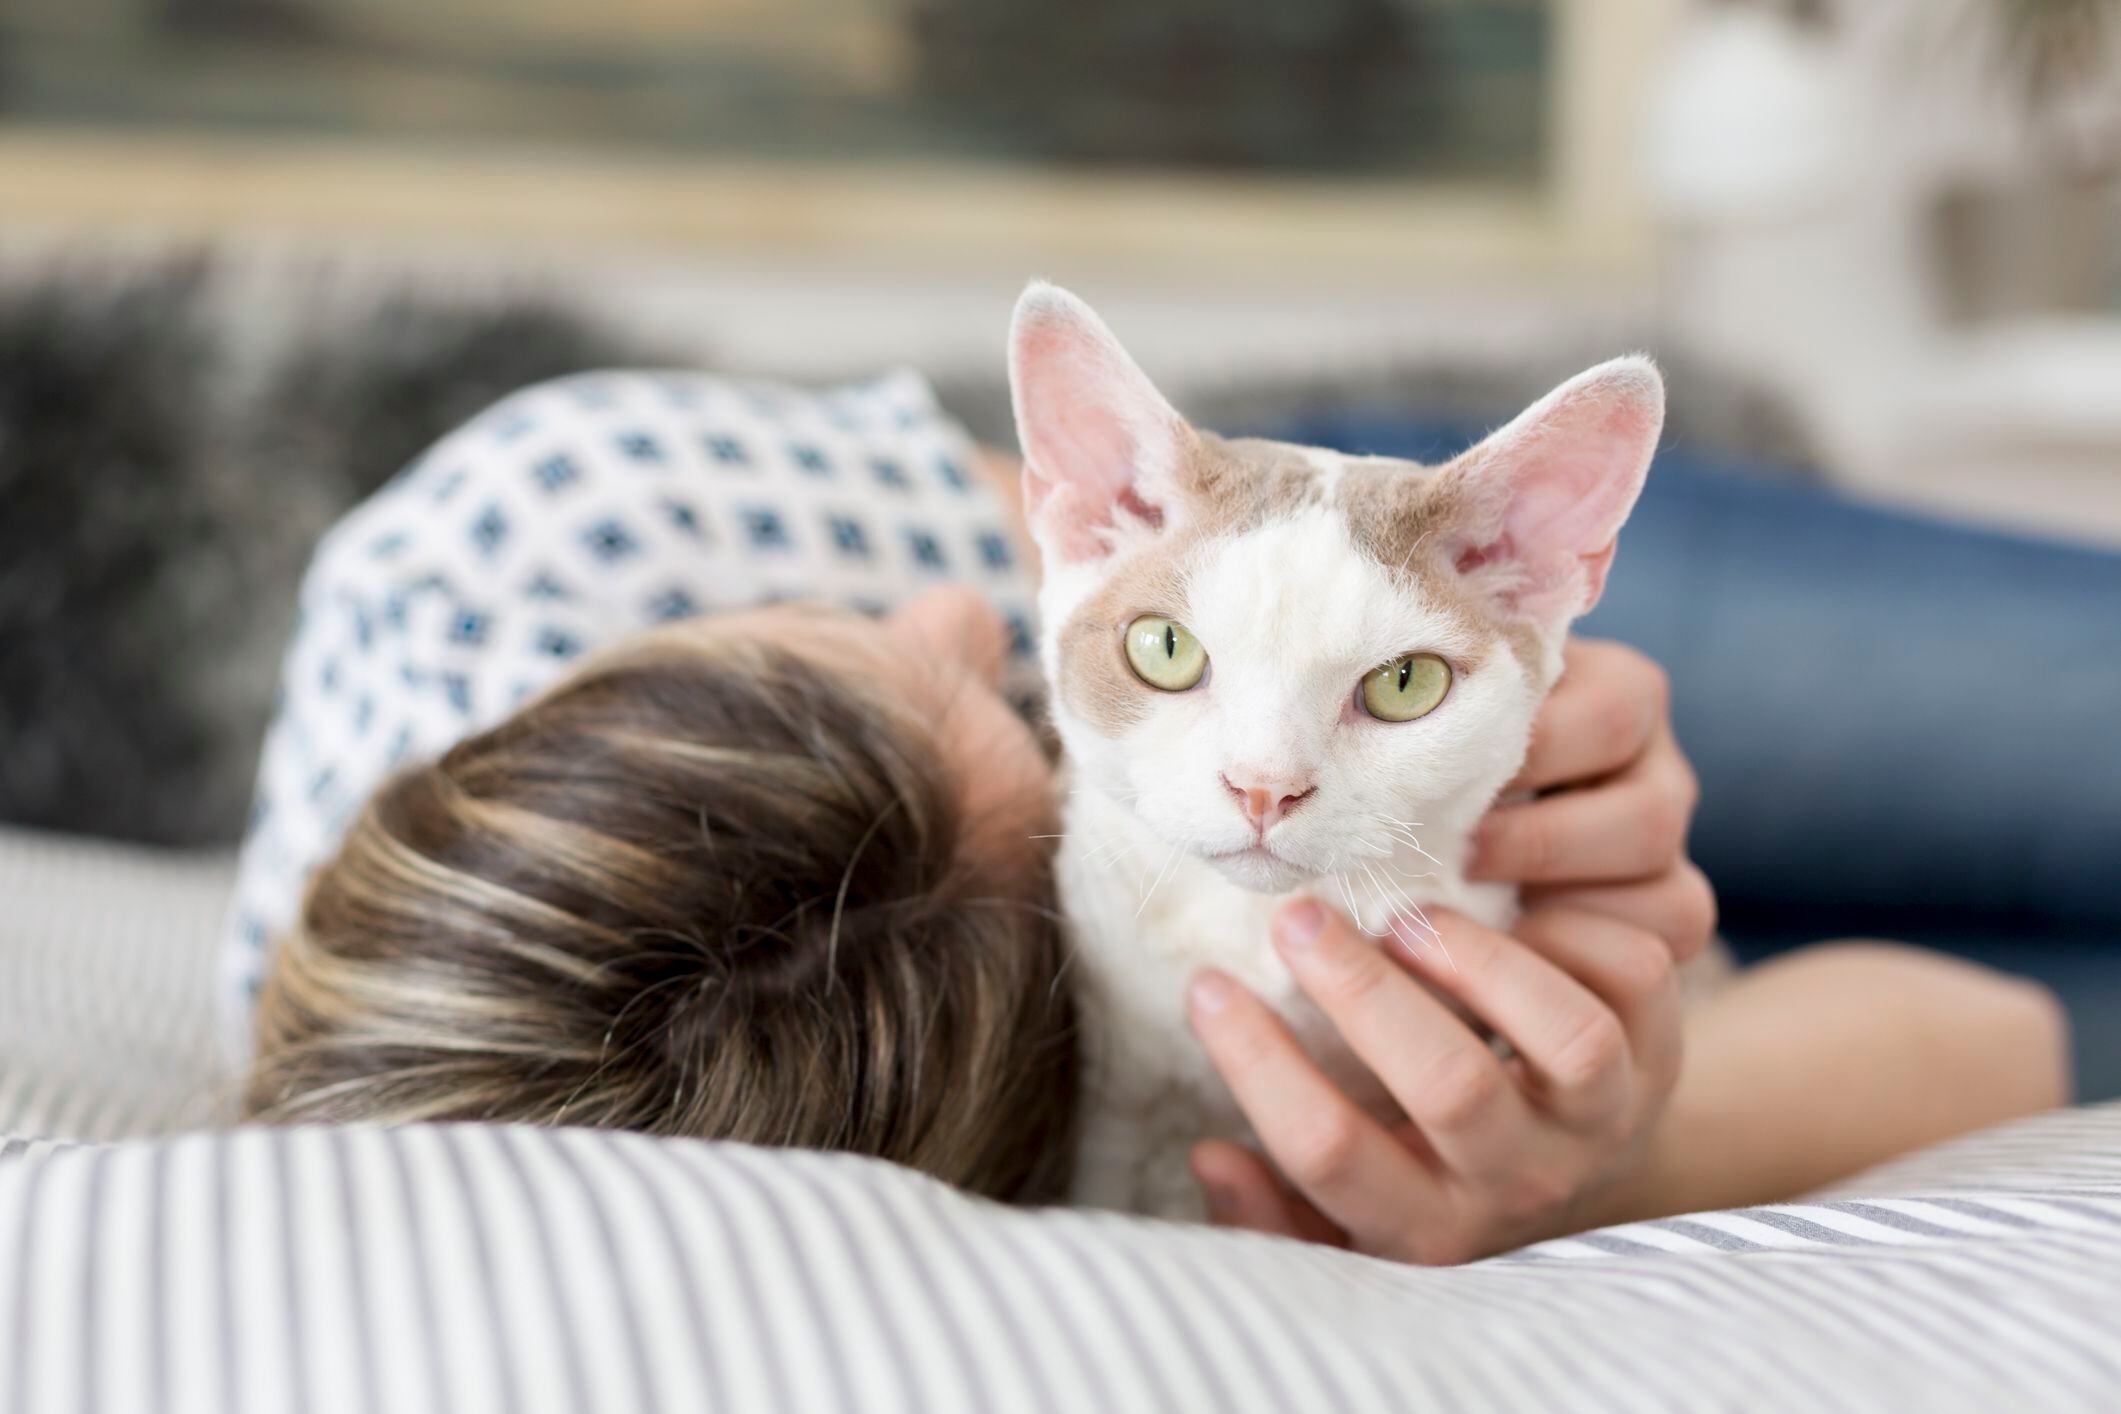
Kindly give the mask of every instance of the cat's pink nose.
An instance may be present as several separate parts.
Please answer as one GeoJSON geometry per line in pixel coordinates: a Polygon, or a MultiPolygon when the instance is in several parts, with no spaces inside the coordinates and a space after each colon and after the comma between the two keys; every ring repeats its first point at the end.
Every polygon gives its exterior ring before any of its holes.
{"type": "Polygon", "coordinates": [[[1261,837],[1316,789],[1311,783],[1283,777],[1240,771],[1234,775],[1225,771],[1221,776],[1222,782],[1261,837]]]}

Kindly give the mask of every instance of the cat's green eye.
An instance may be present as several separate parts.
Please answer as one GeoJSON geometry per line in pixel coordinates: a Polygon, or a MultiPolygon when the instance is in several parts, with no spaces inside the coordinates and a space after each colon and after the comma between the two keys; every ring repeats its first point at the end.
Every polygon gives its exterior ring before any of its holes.
{"type": "Polygon", "coordinates": [[[1359,695],[1363,706],[1372,717],[1388,722],[1404,722],[1420,718],[1435,709],[1448,693],[1452,678],[1449,666],[1437,655],[1418,652],[1375,670],[1362,679],[1359,695]]]}
{"type": "Polygon", "coordinates": [[[1133,621],[1126,630],[1125,651],[1129,666],[1142,681],[1159,690],[1177,692],[1191,688],[1200,681],[1206,670],[1208,659],[1205,650],[1188,629],[1173,620],[1157,616],[1144,616],[1133,621]]]}

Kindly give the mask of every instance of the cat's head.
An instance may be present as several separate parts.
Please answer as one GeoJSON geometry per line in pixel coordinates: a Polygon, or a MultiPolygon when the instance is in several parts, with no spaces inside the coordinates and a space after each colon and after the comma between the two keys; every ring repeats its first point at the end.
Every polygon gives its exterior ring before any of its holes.
{"type": "Polygon", "coordinates": [[[1030,523],[1043,553],[1043,660],[1053,686],[1053,712],[1079,786],[1126,803],[1159,839],[1214,863],[1240,885],[1274,893],[1358,866],[1413,830],[1426,841],[1460,838],[1522,763],[1535,710],[1557,673],[1567,626],[1595,603],[1662,426],[1663,381],[1648,359],[1620,358],[1572,379],[1474,448],[1440,468],[1256,440],[1227,440],[1193,428],[1167,403],[1091,309],[1064,290],[1034,283],[1016,307],[1009,361],[1030,523]]]}

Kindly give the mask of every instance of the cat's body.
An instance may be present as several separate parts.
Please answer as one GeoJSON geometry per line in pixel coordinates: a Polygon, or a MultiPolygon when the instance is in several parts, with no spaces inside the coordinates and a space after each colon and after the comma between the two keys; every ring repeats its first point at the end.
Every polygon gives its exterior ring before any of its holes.
{"type": "Polygon", "coordinates": [[[1439,903],[1498,927],[1514,917],[1514,891],[1463,877],[1469,832],[1523,762],[1535,710],[1558,674],[1567,623],[1593,601],[1661,420],[1661,384],[1647,362],[1626,359],[1583,376],[1460,460],[1441,468],[1200,434],[1179,420],[1088,309],[1063,292],[1036,285],[1020,304],[1011,355],[1031,520],[1043,552],[1043,654],[1068,768],[1058,879],[1074,942],[1089,1076],[1075,1196],[1082,1203],[1181,1217],[1201,1211],[1187,1156],[1202,1137],[1244,1137],[1247,1125],[1185,1024],[1186,983],[1201,967],[1216,966],[1272,1004],[1332,1079],[1379,1114],[1391,1103],[1295,984],[1269,942],[1268,919],[1281,896],[1309,891],[1379,936],[1392,929],[1428,947],[1422,909],[1439,903]]]}

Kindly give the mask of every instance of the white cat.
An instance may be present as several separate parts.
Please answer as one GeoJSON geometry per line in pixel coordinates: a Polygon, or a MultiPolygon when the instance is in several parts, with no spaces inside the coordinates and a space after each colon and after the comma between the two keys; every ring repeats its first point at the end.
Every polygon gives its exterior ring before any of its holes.
{"type": "Polygon", "coordinates": [[[1273,1005],[1328,1073],[1380,1115],[1391,1102],[1294,984],[1269,941],[1268,920],[1279,896],[1307,891],[1342,909],[1375,936],[1437,902],[1499,927],[1514,920],[1515,891],[1462,877],[1468,834],[1524,760],[1534,713],[1558,674],[1567,626],[1595,602],[1662,427],[1663,381],[1646,358],[1619,358],[1574,378],[1475,448],[1440,468],[1255,440],[1226,440],[1188,426],[1089,308],[1064,290],[1034,283],[1016,307],[1009,361],[1030,521],[1044,558],[1042,654],[1068,770],[1059,881],[1075,944],[1085,1019],[1087,1111],[1073,1197],[1080,1203],[1177,1217],[1201,1214],[1188,1151],[1204,1136],[1247,1137],[1247,1125],[1185,1024],[1184,989],[1201,966],[1220,967],[1273,1005]]]}

